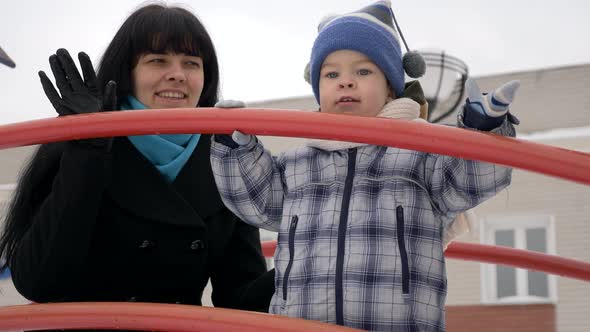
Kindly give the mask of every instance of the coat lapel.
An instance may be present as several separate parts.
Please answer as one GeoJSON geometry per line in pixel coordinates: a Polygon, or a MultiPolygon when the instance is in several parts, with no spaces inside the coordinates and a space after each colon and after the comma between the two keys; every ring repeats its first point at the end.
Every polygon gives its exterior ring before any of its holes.
{"type": "MultiPolygon", "coordinates": [[[[187,226],[205,226],[201,216],[195,210],[175,189],[173,185],[166,182],[164,178],[158,171],[129,141],[126,137],[115,138],[112,150],[113,158],[113,170],[112,181],[108,191],[115,201],[123,208],[138,216],[152,220],[168,223],[187,226]]],[[[195,152],[186,164],[194,163],[195,152]]]]}
{"type": "Polygon", "coordinates": [[[225,207],[219,194],[211,167],[210,158],[210,153],[211,135],[201,135],[199,142],[194,152],[189,160],[180,172],[172,185],[175,189],[194,209],[204,219],[215,214],[225,207]]]}

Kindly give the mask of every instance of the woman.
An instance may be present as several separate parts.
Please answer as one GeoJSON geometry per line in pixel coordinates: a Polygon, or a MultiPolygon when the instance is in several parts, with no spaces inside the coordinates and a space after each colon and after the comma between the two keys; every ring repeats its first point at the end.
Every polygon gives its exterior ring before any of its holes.
{"type": "MultiPolygon", "coordinates": [[[[242,222],[223,205],[215,185],[209,161],[210,139],[209,135],[189,134],[185,135],[156,135],[90,139],[41,145],[23,172],[9,210],[0,243],[0,253],[8,261],[2,268],[10,267],[15,286],[24,297],[36,302],[86,301],[131,301],[192,304],[200,305],[202,292],[210,278],[213,286],[212,301],[215,306],[248,310],[266,311],[274,289],[274,271],[267,272],[261,250],[258,230],[242,222]]],[[[39,72],[43,88],[59,115],[126,109],[187,107],[212,107],[217,101],[219,77],[216,54],[208,33],[196,17],[183,8],[149,5],[135,11],[123,24],[104,53],[96,77],[87,54],[79,54],[83,80],[67,50],[60,49],[50,57],[50,63],[60,95],[44,72],[39,72]]]]}

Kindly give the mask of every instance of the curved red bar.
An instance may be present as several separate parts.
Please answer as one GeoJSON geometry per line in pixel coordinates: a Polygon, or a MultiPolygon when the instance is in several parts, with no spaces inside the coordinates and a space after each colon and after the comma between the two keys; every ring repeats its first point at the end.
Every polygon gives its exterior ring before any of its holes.
{"type": "Polygon", "coordinates": [[[335,332],[354,331],[358,330],[330,324],[261,313],[236,310],[185,305],[146,303],[102,303],[82,302],[80,303],[67,303],[35,304],[4,307],[0,308],[0,331],[52,329],[111,329],[188,332],[211,331],[238,331],[242,332],[277,331],[314,331],[335,332]]]}
{"type": "MultiPolygon", "coordinates": [[[[503,265],[534,270],[590,282],[590,263],[572,259],[525,250],[499,246],[460,242],[452,242],[445,252],[445,257],[471,261],[503,265]]],[[[265,257],[273,257],[277,244],[275,240],[262,242],[262,249],[265,257]]]]}
{"type": "MultiPolygon", "coordinates": [[[[294,137],[304,137],[343,140],[398,147],[496,163],[559,177],[590,185],[590,154],[504,137],[432,124],[309,112],[291,111],[199,108],[194,109],[152,110],[81,115],[39,120],[0,126],[0,148],[5,148],[83,138],[167,133],[230,133],[236,129],[253,134],[294,137]]],[[[0,331],[74,328],[115,329],[171,331],[218,331],[237,330],[241,332],[265,330],[270,331],[346,331],[351,329],[333,325],[278,316],[227,309],[161,304],[131,303],[63,303],[59,304],[40,304],[0,308],[0,331]]],[[[450,245],[445,255],[452,258],[515,266],[590,281],[590,263],[511,248],[457,242],[450,245]]],[[[275,240],[263,243],[264,255],[272,257],[276,244],[275,240]]]]}
{"type": "Polygon", "coordinates": [[[486,263],[499,264],[543,272],[586,281],[590,281],[590,263],[582,261],[532,251],[499,246],[460,242],[454,242],[450,244],[445,252],[445,257],[486,263]]]}
{"type": "Polygon", "coordinates": [[[200,108],[192,109],[148,110],[80,115],[38,120],[0,126],[0,148],[4,148],[58,141],[95,137],[172,133],[230,133],[236,129],[253,134],[294,137],[304,137],[341,140],[391,146],[490,162],[554,176],[590,185],[590,154],[558,148],[532,142],[434,124],[342,115],[327,114],[314,112],[260,109],[222,109],[200,108]]]}

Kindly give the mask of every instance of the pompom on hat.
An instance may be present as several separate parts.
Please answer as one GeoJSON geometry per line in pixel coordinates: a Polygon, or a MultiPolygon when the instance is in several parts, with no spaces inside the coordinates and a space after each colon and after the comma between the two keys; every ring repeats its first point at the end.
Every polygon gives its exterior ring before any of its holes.
{"type": "Polygon", "coordinates": [[[422,77],[426,69],[425,61],[419,53],[414,51],[409,51],[402,34],[398,27],[389,1],[378,1],[373,4],[354,12],[342,15],[327,17],[323,19],[318,28],[319,32],[312,49],[310,61],[305,70],[305,79],[311,84],[315,98],[319,103],[319,82],[321,66],[328,55],[338,50],[353,50],[364,54],[368,57],[382,70],[397,97],[403,95],[406,72],[412,78],[422,77]],[[403,57],[400,44],[400,36],[408,52],[403,57]]]}

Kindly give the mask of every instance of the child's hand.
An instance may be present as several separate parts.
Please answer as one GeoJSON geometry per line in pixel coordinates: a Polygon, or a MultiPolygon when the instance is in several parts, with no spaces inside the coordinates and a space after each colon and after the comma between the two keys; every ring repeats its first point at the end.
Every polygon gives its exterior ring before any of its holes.
{"type": "Polygon", "coordinates": [[[520,85],[520,81],[514,80],[506,83],[496,89],[492,93],[486,94],[482,94],[478,85],[473,79],[469,78],[465,84],[467,96],[465,107],[464,120],[465,125],[472,128],[488,131],[501,125],[505,117],[509,110],[509,106],[514,99],[517,91],[520,85]]]}
{"type": "MultiPolygon", "coordinates": [[[[230,140],[228,135],[215,135],[217,141],[230,147],[235,148],[235,144],[240,146],[248,144],[253,138],[253,135],[245,134],[237,130],[233,132],[230,140]],[[236,143],[232,145],[231,143],[236,143]]],[[[246,106],[245,102],[234,100],[222,100],[217,102],[214,107],[221,108],[245,108],[246,106]]]]}
{"type": "Polygon", "coordinates": [[[477,111],[491,117],[500,117],[504,115],[508,112],[509,106],[513,100],[520,85],[520,82],[516,80],[511,81],[504,84],[489,94],[482,94],[478,85],[472,78],[469,78],[465,85],[468,98],[467,99],[467,103],[477,111]]]}
{"type": "Polygon", "coordinates": [[[253,139],[253,136],[248,134],[245,134],[237,130],[232,133],[232,138],[239,146],[246,145],[253,139]]]}

